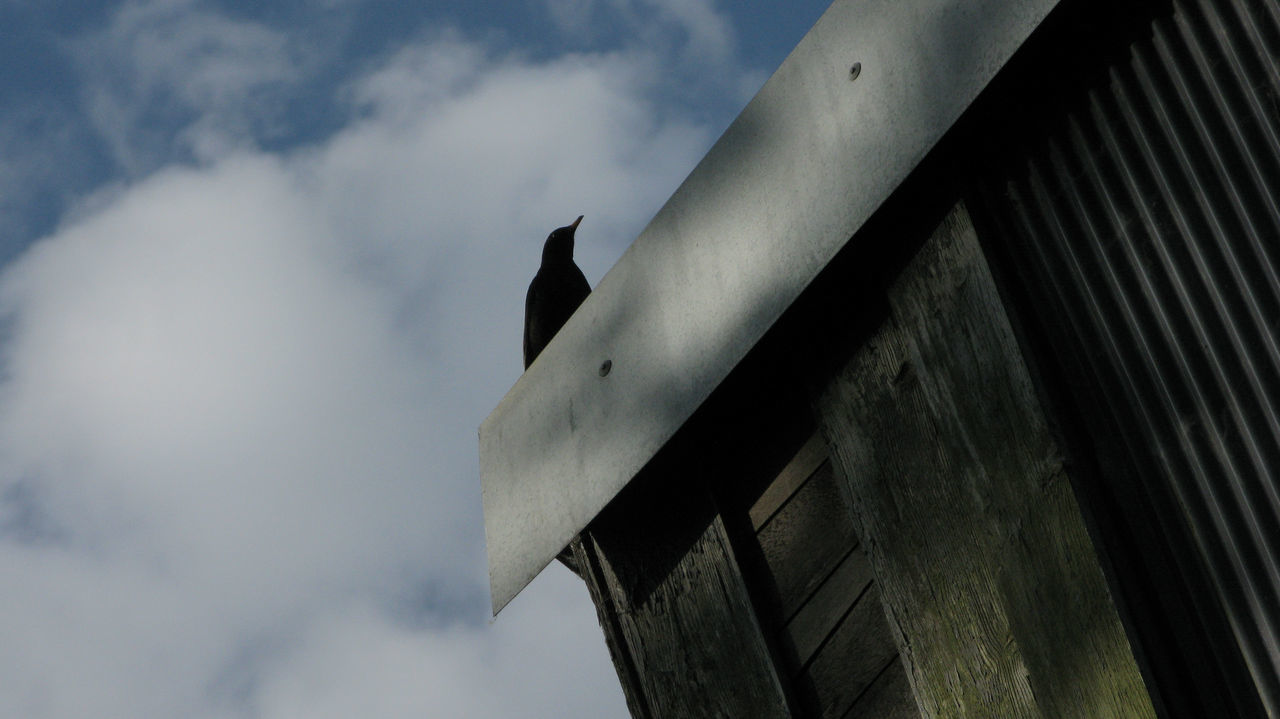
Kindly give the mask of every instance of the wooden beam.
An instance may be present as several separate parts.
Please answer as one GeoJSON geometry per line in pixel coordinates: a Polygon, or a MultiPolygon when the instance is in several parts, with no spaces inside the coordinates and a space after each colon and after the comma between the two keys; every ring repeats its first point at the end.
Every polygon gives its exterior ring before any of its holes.
{"type": "Polygon", "coordinates": [[[848,482],[866,548],[919,705],[927,717],[1027,717],[1097,719],[1155,716],[1074,498],[1059,450],[1051,436],[965,207],[956,205],[889,290],[890,317],[854,355],[816,403],[836,469],[848,482]]]}
{"type": "Polygon", "coordinates": [[[787,700],[722,521],[708,493],[695,482],[677,491],[664,481],[657,486],[634,486],[597,518],[573,546],[592,596],[633,717],[641,718],[692,717],[755,717],[767,719],[791,717],[787,700]]]}

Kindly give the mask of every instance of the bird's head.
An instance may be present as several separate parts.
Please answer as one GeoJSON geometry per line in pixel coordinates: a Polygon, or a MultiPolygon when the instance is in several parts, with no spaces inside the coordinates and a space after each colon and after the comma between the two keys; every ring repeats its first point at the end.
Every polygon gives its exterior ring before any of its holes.
{"type": "Polygon", "coordinates": [[[555,229],[548,236],[544,245],[542,260],[544,264],[550,262],[572,262],[575,232],[577,227],[584,217],[580,215],[574,222],[569,225],[555,229]]]}

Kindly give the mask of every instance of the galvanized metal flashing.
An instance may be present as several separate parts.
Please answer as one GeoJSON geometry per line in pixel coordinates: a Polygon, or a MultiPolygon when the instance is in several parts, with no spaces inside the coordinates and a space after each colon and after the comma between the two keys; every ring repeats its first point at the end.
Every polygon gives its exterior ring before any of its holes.
{"type": "Polygon", "coordinates": [[[493,610],[496,614],[553,559],[644,466],[713,391],[847,241],[919,163],[1055,5],[1056,0],[837,0],[732,124],[571,319],[480,427],[480,463],[493,610]]]}

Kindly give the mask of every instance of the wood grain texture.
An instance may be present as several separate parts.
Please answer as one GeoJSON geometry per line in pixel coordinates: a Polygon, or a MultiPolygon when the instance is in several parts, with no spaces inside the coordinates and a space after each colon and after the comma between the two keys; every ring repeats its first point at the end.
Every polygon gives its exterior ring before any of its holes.
{"type": "Polygon", "coordinates": [[[1154,715],[1055,447],[964,207],[956,206],[889,290],[891,317],[867,345],[859,349],[816,404],[838,473],[848,481],[866,548],[921,710],[929,717],[1143,718],[1154,715]]]}
{"type": "Polygon", "coordinates": [[[887,623],[885,613],[877,592],[867,592],[838,623],[831,634],[796,680],[796,692],[800,696],[809,716],[836,719],[844,715],[874,682],[889,663],[898,661],[898,651],[887,623]]]}
{"type": "MultiPolygon", "coordinates": [[[[864,554],[859,549],[853,549],[796,613],[786,626],[782,644],[788,663],[792,666],[804,666],[810,661],[841,619],[856,602],[860,600],[871,586],[873,578],[871,568],[864,554]]],[[[878,592],[873,592],[869,602],[879,604],[878,592]]]]}
{"type": "Polygon", "coordinates": [[[789,500],[799,488],[827,458],[827,448],[821,435],[815,432],[751,507],[749,511],[749,515],[753,528],[758,529],[776,513],[783,504],[789,500]]]}
{"type": "Polygon", "coordinates": [[[843,482],[837,480],[829,462],[823,462],[811,476],[758,531],[757,538],[776,587],[782,619],[788,621],[858,541],[850,498],[843,482]]]}
{"type": "MultiPolygon", "coordinates": [[[[867,558],[857,546],[859,532],[846,485],[833,473],[825,443],[817,432],[781,470],[751,508],[748,524],[757,528],[750,546],[738,545],[761,558],[754,588],[760,611],[771,631],[780,670],[788,680],[794,708],[800,716],[836,719],[846,714],[869,690],[891,662],[902,672],[897,650],[867,558]]],[[[910,716],[917,711],[909,693],[901,705],[892,710],[896,716],[910,716]]]]}
{"type": "Polygon", "coordinates": [[[669,486],[624,493],[625,501],[601,514],[583,536],[582,551],[591,570],[586,574],[600,615],[621,681],[629,684],[628,703],[634,717],[759,717],[763,719],[791,717],[790,709],[721,519],[707,495],[696,490],[672,500],[669,486]]]}
{"type": "Polygon", "coordinates": [[[900,661],[895,660],[888,665],[881,674],[844,716],[843,719],[917,719],[921,716],[915,702],[907,675],[900,661]]]}
{"type": "Polygon", "coordinates": [[[579,576],[586,583],[616,671],[630,715],[635,719],[649,719],[654,716],[649,706],[644,683],[638,672],[624,633],[618,612],[604,577],[598,550],[590,533],[574,539],[569,547],[580,570],[579,576]]]}

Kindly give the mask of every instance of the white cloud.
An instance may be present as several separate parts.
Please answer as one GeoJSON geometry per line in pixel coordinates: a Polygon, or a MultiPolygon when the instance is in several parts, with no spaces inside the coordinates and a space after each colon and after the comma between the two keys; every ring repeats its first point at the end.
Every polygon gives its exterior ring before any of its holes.
{"type": "MultiPolygon", "coordinates": [[[[8,355],[3,432],[13,441],[5,455],[14,476],[42,476],[50,465],[74,456],[76,465],[58,467],[59,506],[77,505],[76,527],[103,527],[94,544],[112,541],[152,542],[185,539],[173,549],[219,559],[250,552],[272,577],[307,571],[289,540],[317,520],[327,526],[324,535],[310,538],[315,571],[348,572],[373,558],[353,556],[349,567],[334,558],[367,547],[353,546],[345,533],[366,528],[349,518],[358,512],[430,511],[418,474],[431,456],[406,450],[430,419],[423,371],[396,342],[374,291],[345,278],[324,255],[328,233],[308,199],[289,186],[288,173],[267,158],[230,161],[209,172],[178,171],[157,175],[96,216],[43,244],[10,271],[0,297],[15,323],[8,355]],[[118,506],[147,519],[113,515],[118,506]]],[[[410,515],[387,527],[386,542],[423,542],[410,515]]],[[[443,523],[450,515],[418,517],[443,523]]]]}
{"type": "Polygon", "coordinates": [[[372,612],[350,611],[334,616],[304,642],[259,694],[258,705],[264,719],[368,717],[372,719],[408,717],[587,717],[626,716],[619,693],[591,690],[593,686],[617,684],[611,664],[599,653],[598,638],[564,630],[581,622],[581,615],[593,611],[578,580],[563,570],[548,572],[486,632],[453,625],[430,631],[406,631],[372,612]]]}
{"type": "Polygon", "coordinates": [[[682,28],[687,35],[686,46],[687,59],[713,63],[719,67],[731,61],[735,55],[733,34],[727,16],[716,10],[714,0],[704,0],[693,2],[686,0],[645,0],[657,9],[662,18],[682,28]]]}
{"type": "Polygon", "coordinates": [[[253,145],[262,135],[270,135],[279,119],[281,91],[302,79],[311,54],[289,36],[257,23],[231,19],[203,8],[197,0],[128,0],[113,13],[109,26],[69,42],[68,49],[85,76],[85,101],[88,117],[123,169],[130,174],[146,173],[177,152],[207,161],[253,145]]]}
{"type": "MultiPolygon", "coordinates": [[[[167,169],[104,194],[0,275],[0,314],[5,331],[0,389],[0,582],[12,589],[0,595],[0,717],[616,716],[626,713],[584,587],[555,566],[490,627],[481,621],[487,611],[474,429],[520,371],[519,326],[524,291],[548,230],[586,213],[578,245],[589,278],[596,281],[702,153],[711,132],[656,104],[663,61],[652,54],[627,51],[529,62],[447,34],[407,47],[347,90],[358,120],[320,145],[279,157],[248,148],[212,156],[200,167],[167,169]]],[[[195,58],[195,75],[211,88],[202,116],[233,131],[261,81],[225,49],[280,46],[255,30],[195,13],[211,53],[192,55],[187,39],[139,51],[165,87],[179,81],[154,66],[163,58],[195,58]]],[[[280,79],[290,71],[266,51],[267,77],[280,79]]],[[[180,3],[151,3],[149,12],[176,11],[180,3]]],[[[136,118],[124,117],[121,134],[131,138],[136,118]]]]}
{"type": "MultiPolygon", "coordinates": [[[[650,93],[659,70],[648,55],[619,54],[571,56],[540,64],[450,50],[452,58],[473,54],[466,67],[449,67],[441,83],[421,84],[419,67],[433,63],[441,49],[432,44],[406,50],[358,85],[353,93],[370,116],[337,136],[313,157],[310,168],[335,224],[376,229],[359,248],[366,258],[410,283],[423,284],[434,267],[480,279],[507,276],[512,284],[537,261],[546,231],[587,214],[579,246],[584,264],[598,277],[676,185],[709,143],[708,129],[679,118],[660,119],[650,93]],[[437,85],[457,88],[447,100],[441,100],[437,85]],[[528,254],[512,253],[513,243],[528,254]]],[[[446,51],[457,43],[444,40],[446,51]]]]}

